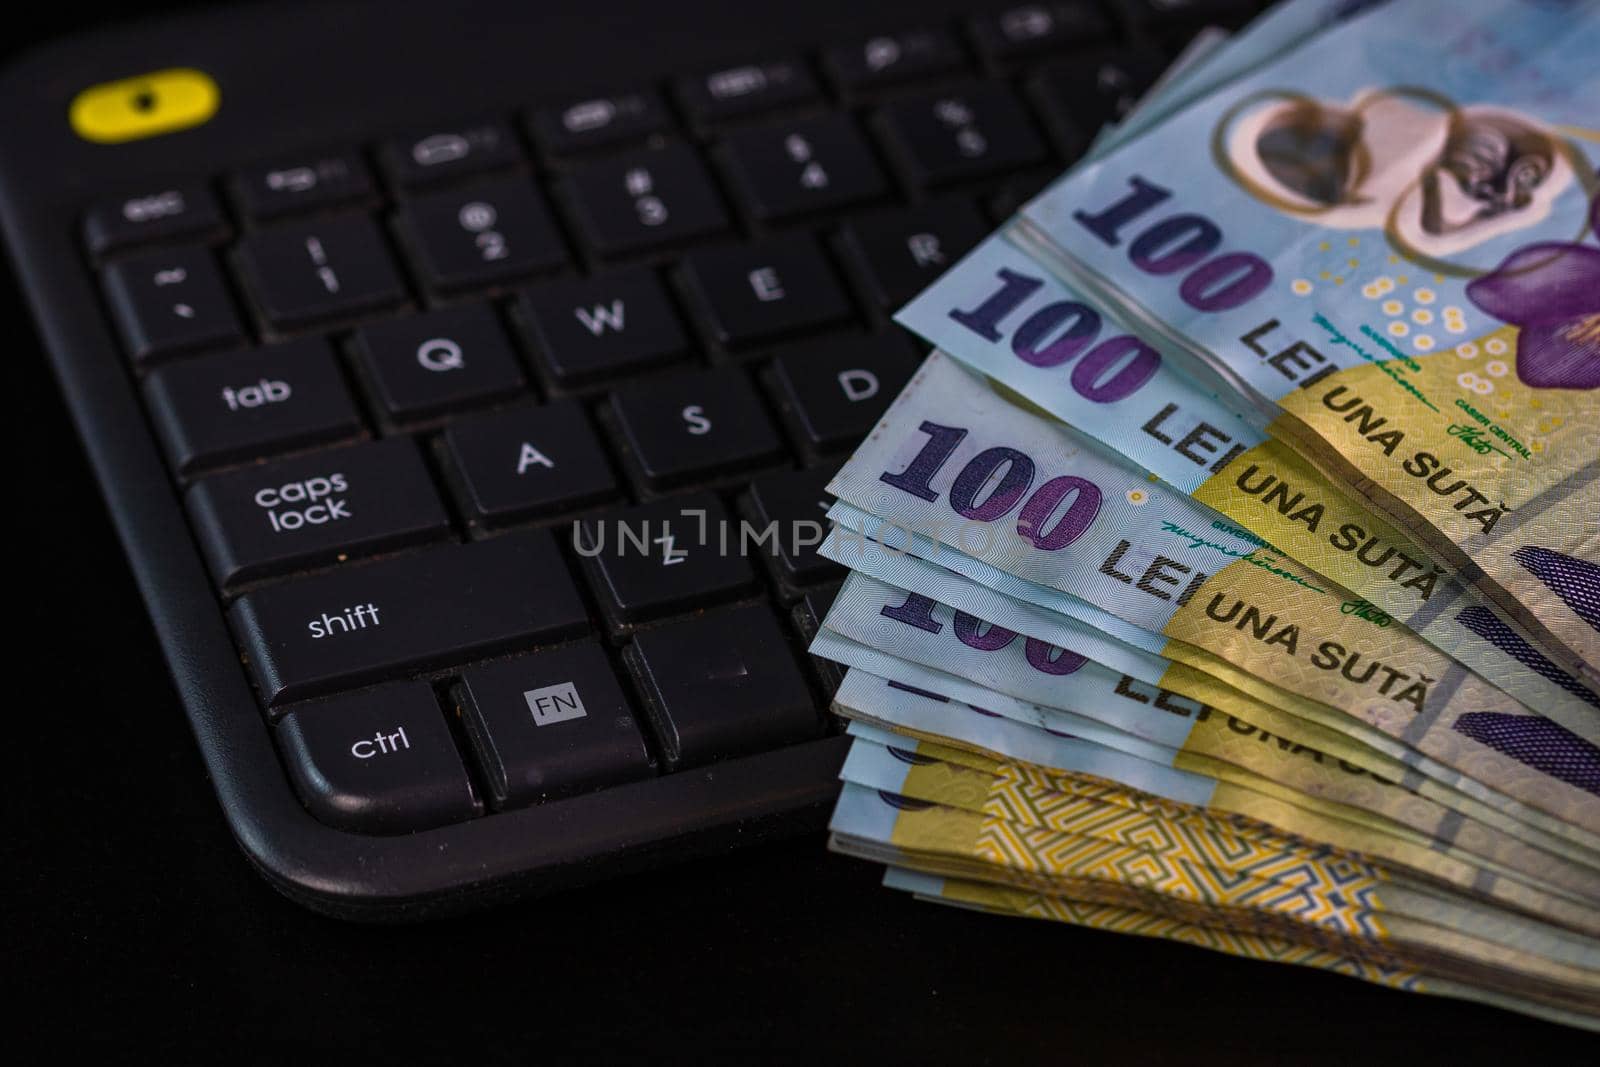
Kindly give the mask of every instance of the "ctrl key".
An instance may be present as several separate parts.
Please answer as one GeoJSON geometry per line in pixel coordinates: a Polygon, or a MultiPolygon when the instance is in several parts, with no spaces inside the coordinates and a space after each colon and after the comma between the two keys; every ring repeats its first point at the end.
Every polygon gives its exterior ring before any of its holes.
{"type": "Polygon", "coordinates": [[[395,834],[427,829],[471,818],[479,808],[448,727],[430,687],[418,682],[390,684],[298,707],[277,723],[277,739],[294,786],[308,809],[319,821],[343,829],[372,834],[395,834]]]}

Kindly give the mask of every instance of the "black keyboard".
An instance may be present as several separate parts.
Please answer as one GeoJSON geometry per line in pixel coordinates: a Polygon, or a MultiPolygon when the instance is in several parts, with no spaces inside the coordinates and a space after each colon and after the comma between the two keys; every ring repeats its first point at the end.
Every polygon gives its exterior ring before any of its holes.
{"type": "Polygon", "coordinates": [[[57,46],[9,72],[0,93],[6,236],[137,573],[231,825],[251,859],[291,896],[338,915],[415,917],[823,823],[843,747],[826,705],[838,676],[803,651],[843,572],[815,554],[829,476],[908,379],[921,352],[887,317],[1080,153],[1204,23],[1242,24],[1255,5],[1223,0],[998,6],[818,3],[758,13],[724,4],[627,5],[615,14],[545,5],[270,7],[218,11],[57,46]],[[216,115],[187,129],[93,144],[63,122],[72,92],[177,65],[202,73],[141,76],[110,90],[111,123],[149,133],[200,77],[219,87],[216,115]]]}

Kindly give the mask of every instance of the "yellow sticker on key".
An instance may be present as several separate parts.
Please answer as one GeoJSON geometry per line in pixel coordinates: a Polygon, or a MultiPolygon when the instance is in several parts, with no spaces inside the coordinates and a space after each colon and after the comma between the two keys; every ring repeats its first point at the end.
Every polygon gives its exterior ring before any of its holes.
{"type": "Polygon", "coordinates": [[[73,129],[80,137],[96,143],[115,144],[173,132],[203,124],[217,111],[221,94],[214,80],[204,72],[191,68],[170,68],[134,77],[98,84],[81,91],[70,104],[69,120],[73,129]]]}

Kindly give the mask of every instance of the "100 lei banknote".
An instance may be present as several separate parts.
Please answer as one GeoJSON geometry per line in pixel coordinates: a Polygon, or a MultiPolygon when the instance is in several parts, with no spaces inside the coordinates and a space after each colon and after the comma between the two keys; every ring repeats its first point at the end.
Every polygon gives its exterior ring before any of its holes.
{"type": "Polygon", "coordinates": [[[1185,498],[1162,497],[1160,515],[1145,508],[1154,499],[1150,484],[1125,466],[1067,441],[1056,426],[1018,409],[938,354],[931,356],[827,489],[843,501],[1020,578],[1070,594],[1144,629],[1207,651],[1307,699],[1335,707],[1506,794],[1567,821],[1600,828],[1600,750],[1500,693],[1398,624],[1385,627],[1339,610],[1345,599],[1291,561],[1262,552],[1255,539],[1201,526],[1202,510],[1185,498]]]}
{"type": "MultiPolygon", "coordinates": [[[[1249,775],[1214,777],[1207,773],[1204,758],[1182,757],[1168,761],[1144,761],[1109,750],[1102,745],[1029,722],[1025,708],[1018,714],[1005,699],[984,698],[982,706],[962,703],[960,687],[944,685],[939,678],[920,679],[933,690],[897,681],[892,666],[881,676],[856,667],[849,672],[834,709],[847,718],[932,742],[966,746],[984,754],[1050,768],[1164,800],[1206,809],[1212,816],[1247,820],[1256,830],[1336,849],[1346,855],[1384,863],[1439,886],[1445,886],[1501,908],[1518,911],[1592,936],[1598,932],[1593,902],[1575,890],[1556,887],[1387,820],[1315,800],[1249,775]]],[[[1592,896],[1594,878],[1576,880],[1592,896]]],[[[1481,831],[1467,834],[1482,840],[1481,831]]],[[[1455,829],[1445,823],[1447,837],[1455,829]]]]}
{"type": "MultiPolygon", "coordinates": [[[[1304,745],[1366,768],[1466,815],[1594,867],[1600,860],[1600,834],[1498,789],[1328,705],[1284,691],[1266,681],[1233,669],[1216,657],[1155,634],[1147,645],[1123,641],[1143,632],[1098,609],[1080,610],[1081,600],[1031,583],[938,545],[939,565],[928,561],[924,538],[913,537],[910,552],[893,546],[883,522],[839,502],[829,511],[842,525],[831,531],[819,550],[822,555],[914,596],[907,604],[907,616],[914,619],[934,601],[1060,649],[1072,651],[1193,700],[1226,709],[1230,715],[1292,744],[1304,745]],[[1161,664],[1180,664],[1193,672],[1163,670],[1161,664]],[[879,552],[874,536],[888,541],[879,552]],[[1205,685],[1199,672],[1212,676],[1205,685]]],[[[874,636],[875,643],[894,641],[892,629],[874,636]]],[[[1539,790],[1515,786],[1536,801],[1539,790]]]]}
{"type": "MultiPolygon", "coordinates": [[[[911,755],[903,743],[884,745],[858,735],[839,775],[843,780],[1026,827],[1093,839],[1223,877],[1245,875],[1290,885],[1304,878],[1303,872],[1281,862],[1291,856],[1312,865],[1343,859],[1324,845],[1296,841],[1283,835],[1240,834],[1226,820],[1174,803],[1148,805],[1114,784],[1079,782],[1071,774],[1051,774],[1023,765],[967,755],[943,760],[919,745],[911,755]]],[[[1590,982],[1600,978],[1600,941],[1529,916],[1512,914],[1402,876],[1379,862],[1357,861],[1367,875],[1386,885],[1386,907],[1402,915],[1472,934],[1483,940],[1582,972],[1575,980],[1590,982]]]]}
{"type": "Polygon", "coordinates": [[[1389,510],[1467,573],[1481,568],[1483,586],[1503,609],[1575,655],[1573,665],[1593,674],[1600,658],[1600,538],[1593,525],[1600,432],[1594,390],[1600,386],[1600,249],[1592,240],[1600,217],[1595,100],[1600,93],[1600,7],[1593,3],[1411,1],[1344,23],[1181,111],[1143,136],[1069,174],[1025,209],[1013,235],[1034,258],[1054,265],[1084,286],[1125,303],[1139,324],[1236,383],[1306,455],[1389,510]]]}
{"type": "Polygon", "coordinates": [[[1550,1008],[1499,990],[1452,981],[1405,964],[1381,965],[1292,940],[1255,935],[1217,925],[1189,922],[1156,912],[1119,907],[977,881],[943,877],[900,867],[885,868],[884,887],[909,892],[917,899],[1001,916],[1049,921],[1089,929],[1170,941],[1256,961],[1288,964],[1332,972],[1390,988],[1427,995],[1448,997],[1512,1010],[1570,1026],[1600,1031],[1600,1017],[1550,1008]]]}
{"type": "Polygon", "coordinates": [[[902,310],[897,319],[967,366],[993,379],[1258,537],[1312,570],[1360,596],[1348,606],[1376,619],[1398,619],[1480,676],[1583,736],[1600,741],[1600,696],[1537,649],[1530,636],[1455,574],[1446,561],[1376,514],[1254,423],[1248,415],[1203,389],[1107,306],[1074,292],[1001,238],[990,237],[902,310]]]}
{"type": "MultiPolygon", "coordinates": [[[[1131,776],[1144,776],[1146,789],[1210,807],[1223,782],[1271,796],[1314,812],[1369,826],[1404,844],[1405,863],[1436,873],[1435,858],[1447,856],[1474,869],[1453,869],[1438,876],[1469,888],[1485,870],[1570,899],[1592,911],[1600,897],[1600,861],[1569,848],[1561,854],[1532,846],[1525,836],[1472,818],[1481,807],[1457,793],[1454,808],[1413,792],[1359,764],[1278,737],[1222,710],[1155,688],[1069,655],[1046,660],[1052,673],[1038,670],[1037,642],[937,604],[911,618],[905,604],[916,597],[855,575],[847,582],[811,652],[921,690],[981,707],[1050,732],[1117,750],[1145,762],[1081,771],[1136,784],[1131,776]],[[1206,777],[1201,799],[1187,782],[1177,789],[1149,769],[1151,763],[1206,777]],[[1029,700],[1040,695],[1062,706],[1029,700]]],[[[1600,929],[1600,918],[1579,912],[1573,920],[1600,929]]]]}

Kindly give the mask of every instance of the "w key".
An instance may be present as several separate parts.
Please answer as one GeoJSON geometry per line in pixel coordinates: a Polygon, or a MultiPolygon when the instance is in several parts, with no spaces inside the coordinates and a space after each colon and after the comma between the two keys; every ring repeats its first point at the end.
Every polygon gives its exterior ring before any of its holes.
{"type": "Polygon", "coordinates": [[[204,478],[190,487],[185,500],[200,535],[202,548],[218,585],[228,592],[245,583],[295,569],[309,568],[445,536],[450,525],[414,443],[409,438],[391,438],[308,455],[204,478]]]}

